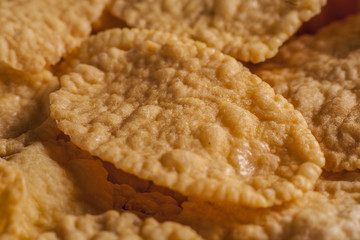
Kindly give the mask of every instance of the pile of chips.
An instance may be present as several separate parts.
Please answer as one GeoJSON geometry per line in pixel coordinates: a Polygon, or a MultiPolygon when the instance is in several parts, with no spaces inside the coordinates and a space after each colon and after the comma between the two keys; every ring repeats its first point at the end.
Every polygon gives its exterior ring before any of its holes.
{"type": "Polygon", "coordinates": [[[11,239],[185,239],[355,239],[360,232],[360,1],[341,1],[342,11],[337,16],[339,1],[335,0],[232,0],[77,0],[1,0],[0,8],[0,240],[11,239]],[[303,24],[319,13],[313,20],[303,24]]]}

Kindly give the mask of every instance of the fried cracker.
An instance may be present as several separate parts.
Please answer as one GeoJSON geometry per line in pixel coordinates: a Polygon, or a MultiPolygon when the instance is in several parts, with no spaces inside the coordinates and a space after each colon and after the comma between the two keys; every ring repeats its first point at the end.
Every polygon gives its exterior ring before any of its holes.
{"type": "Polygon", "coordinates": [[[360,110],[359,106],[360,68],[360,15],[358,14],[343,21],[334,23],[323,29],[314,36],[307,35],[295,39],[282,48],[278,56],[268,63],[261,66],[256,72],[259,76],[273,86],[276,92],[284,96],[303,114],[315,136],[319,141],[326,158],[325,168],[330,171],[354,170],[360,168],[360,110]]]}
{"type": "Polygon", "coordinates": [[[69,215],[61,221],[57,230],[53,232],[46,232],[39,236],[38,240],[57,240],[61,239],[65,240],[80,239],[86,240],[95,239],[99,240],[120,239],[158,240],[163,239],[193,240],[202,239],[191,228],[172,222],[166,222],[160,223],[152,218],[147,218],[146,220],[142,220],[132,213],[124,213],[120,214],[115,211],[109,211],[100,215],[91,215],[77,216],[69,215]]]}
{"type": "Polygon", "coordinates": [[[208,48],[203,44],[186,39],[179,39],[173,34],[143,30],[122,30],[116,29],[102,33],[87,40],[66,62],[69,73],[61,78],[62,88],[51,95],[51,117],[57,121],[58,126],[77,146],[106,161],[112,162],[118,168],[161,186],[165,186],[186,195],[198,196],[214,201],[227,201],[254,207],[264,207],[282,203],[302,196],[302,194],[312,188],[321,171],[324,159],[319,147],[301,115],[283,97],[274,94],[273,90],[234,59],[216,50],[208,48]]]}
{"type": "Polygon", "coordinates": [[[1,28],[0,37],[0,65],[6,65],[18,70],[34,72],[40,71],[47,66],[57,63],[61,57],[80,44],[91,32],[91,23],[97,19],[101,14],[108,0],[80,0],[74,1],[68,0],[64,1],[50,0],[45,1],[41,0],[2,0],[0,3],[0,24],[1,28]]]}
{"type": "Polygon", "coordinates": [[[41,71],[35,74],[29,74],[0,67],[0,138],[11,138],[16,137],[28,130],[29,130],[41,124],[49,115],[49,101],[48,96],[50,92],[58,88],[58,79],[46,70],[41,71]]]}
{"type": "MultiPolygon", "coordinates": [[[[20,152],[0,160],[3,165],[8,165],[16,169],[15,173],[17,173],[20,180],[20,184],[15,184],[8,182],[2,183],[7,185],[12,184],[8,191],[11,196],[15,194],[18,196],[12,200],[7,204],[2,206],[2,212],[5,211],[6,215],[2,216],[1,222],[5,221],[6,223],[0,230],[4,236],[8,235],[19,238],[31,239],[39,233],[44,228],[53,226],[56,221],[65,213],[72,214],[78,213],[83,211],[82,209],[85,204],[81,204],[75,201],[75,188],[74,183],[70,181],[63,168],[49,157],[44,146],[38,143],[34,144],[25,148],[20,152]]],[[[6,192],[1,192],[0,195],[7,196],[6,192]]]]}
{"type": "Polygon", "coordinates": [[[53,135],[56,131],[47,128],[52,125],[47,122],[37,129],[26,134],[16,146],[16,151],[8,151],[6,155],[0,158],[0,201],[1,205],[0,222],[0,239],[32,239],[40,233],[50,228],[55,227],[56,223],[68,214],[80,215],[85,213],[96,214],[113,208],[113,188],[111,183],[107,181],[107,174],[99,160],[94,159],[87,153],[79,149],[71,143],[53,139],[41,140],[41,137],[53,135]],[[91,180],[84,181],[84,176],[91,176],[91,180]]]}
{"type": "Polygon", "coordinates": [[[198,199],[192,199],[182,204],[183,210],[179,218],[174,220],[191,227],[199,233],[204,239],[225,239],[229,240],[252,239],[301,239],[305,240],[316,239],[356,239],[360,232],[360,220],[359,216],[360,212],[360,199],[359,188],[354,185],[360,184],[351,182],[343,182],[342,186],[334,188],[333,183],[326,180],[319,180],[317,184],[316,191],[310,191],[305,193],[304,197],[280,206],[264,209],[252,209],[236,206],[220,205],[202,201],[198,199]],[[352,184],[355,188],[347,188],[352,184]],[[351,191],[355,189],[357,187],[357,191],[351,191]]]}
{"type": "Polygon", "coordinates": [[[183,0],[179,1],[163,0],[148,1],[144,0],[129,1],[127,0],[114,0],[111,9],[112,13],[132,27],[153,29],[170,32],[205,42],[208,46],[216,48],[230,55],[243,61],[249,61],[257,63],[274,56],[277,52],[279,47],[301,26],[302,22],[309,20],[311,17],[319,13],[321,8],[326,2],[326,0],[299,0],[295,1],[291,0],[287,1],[281,0],[209,0],[205,1],[197,0],[183,0]]]}

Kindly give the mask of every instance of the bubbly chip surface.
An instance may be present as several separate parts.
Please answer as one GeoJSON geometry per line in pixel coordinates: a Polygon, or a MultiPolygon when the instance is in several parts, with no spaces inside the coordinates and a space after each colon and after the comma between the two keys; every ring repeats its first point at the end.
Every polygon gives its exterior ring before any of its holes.
{"type": "Polygon", "coordinates": [[[49,101],[48,96],[50,92],[58,88],[58,79],[46,70],[41,71],[35,74],[28,74],[0,67],[0,138],[9,138],[16,137],[28,130],[29,130],[41,124],[49,115],[49,101]]]}
{"type": "Polygon", "coordinates": [[[67,134],[75,144],[106,161],[112,162],[118,168],[159,185],[166,186],[187,195],[193,195],[216,201],[227,201],[255,207],[266,207],[300,197],[305,192],[312,188],[321,171],[324,159],[318,145],[300,114],[283,97],[274,94],[273,90],[234,59],[202,44],[188,39],[180,40],[172,34],[135,29],[107,31],[89,39],[67,61],[69,74],[63,76],[61,80],[62,88],[51,95],[51,117],[57,121],[59,128],[67,134]]]}
{"type": "Polygon", "coordinates": [[[34,131],[30,132],[23,139],[12,139],[19,142],[11,151],[7,151],[0,159],[0,201],[1,205],[0,218],[0,239],[33,239],[40,233],[56,226],[57,222],[64,218],[68,214],[80,215],[85,213],[96,214],[113,208],[113,188],[111,183],[107,181],[107,173],[99,160],[95,160],[87,153],[79,149],[70,142],[66,143],[61,140],[39,140],[44,136],[52,136],[57,132],[52,129],[45,129],[51,126],[56,128],[54,124],[44,124],[34,131]],[[83,180],[86,175],[87,181],[83,180]]]}
{"type": "MultiPolygon", "coordinates": [[[[75,214],[84,211],[83,205],[75,201],[75,186],[68,178],[63,168],[46,154],[46,149],[40,144],[37,143],[25,148],[20,152],[0,160],[2,166],[14,168],[13,174],[18,174],[18,180],[14,179],[12,182],[8,182],[2,177],[0,197],[2,201],[8,201],[1,208],[4,215],[0,214],[0,222],[5,223],[1,226],[0,231],[2,235],[28,239],[35,237],[39,232],[45,228],[53,226],[56,221],[65,213],[70,213],[75,214]]],[[[3,170],[0,170],[2,175],[4,174],[3,170]]]]}
{"type": "Polygon", "coordinates": [[[59,61],[61,57],[80,44],[80,42],[90,34],[91,28],[91,22],[95,21],[100,15],[108,0],[83,0],[71,1],[67,0],[63,1],[51,0],[2,0],[0,3],[0,24],[1,28],[0,35],[0,65],[4,64],[15,69],[34,72],[42,70],[46,66],[52,65],[59,61]]]}
{"type": "Polygon", "coordinates": [[[208,0],[204,1],[200,0],[157,0],[153,1],[141,0],[130,1],[126,0],[114,0],[112,6],[112,13],[127,23],[130,27],[147,28],[171,32],[182,36],[186,36],[204,42],[210,47],[214,47],[243,61],[260,62],[275,55],[282,44],[286,40],[300,27],[303,22],[320,12],[321,7],[326,3],[326,0],[299,0],[295,1],[273,0],[208,0]]]}
{"type": "Polygon", "coordinates": [[[103,240],[122,239],[157,240],[159,239],[198,240],[202,239],[195,231],[188,227],[172,222],[168,222],[158,223],[154,218],[149,218],[142,220],[132,213],[124,213],[120,214],[115,211],[109,211],[100,215],[88,215],[78,216],[68,215],[61,221],[56,232],[47,232],[40,235],[39,239],[54,239],[52,240],[61,239],[67,240],[78,239],[88,240],[93,239],[103,240]]]}
{"type": "Polygon", "coordinates": [[[330,171],[353,170],[360,168],[360,115],[359,100],[360,94],[359,90],[360,84],[360,14],[340,22],[334,23],[323,29],[314,36],[304,36],[290,42],[281,50],[279,55],[268,63],[263,65],[257,70],[257,74],[274,88],[277,93],[281,94],[286,98],[303,114],[315,136],[319,141],[326,158],[325,168],[330,171]]]}
{"type": "Polygon", "coordinates": [[[250,239],[302,239],[306,240],[315,239],[351,239],[356,238],[359,233],[360,220],[359,216],[360,208],[359,182],[343,181],[333,181],[325,179],[320,179],[316,185],[316,191],[310,191],[305,193],[304,197],[282,205],[265,209],[251,209],[237,206],[227,205],[219,205],[202,201],[199,199],[191,199],[183,203],[183,210],[180,216],[174,220],[187,225],[196,230],[204,239],[227,239],[231,240],[250,239]]]}

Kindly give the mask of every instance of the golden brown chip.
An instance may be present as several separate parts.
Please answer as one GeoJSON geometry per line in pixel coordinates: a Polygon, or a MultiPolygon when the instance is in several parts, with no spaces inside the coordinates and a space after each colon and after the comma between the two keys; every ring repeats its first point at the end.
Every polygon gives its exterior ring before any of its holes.
{"type": "MultiPolygon", "coordinates": [[[[182,204],[183,210],[179,218],[175,219],[181,223],[190,226],[200,234],[204,239],[225,239],[230,240],[234,239],[238,240],[243,239],[300,239],[304,240],[317,239],[356,239],[360,232],[360,192],[348,191],[339,187],[336,189],[332,187],[332,184],[324,180],[320,180],[317,185],[319,185],[318,191],[311,191],[306,193],[304,197],[280,206],[264,209],[252,209],[235,206],[221,205],[205,202],[198,199],[192,199],[182,204]]],[[[342,185],[347,186],[355,183],[347,182],[342,185]]]]}
{"type": "Polygon", "coordinates": [[[172,34],[135,29],[131,30],[125,29],[104,32],[87,40],[67,61],[67,65],[74,66],[61,80],[62,88],[51,95],[51,117],[56,120],[59,127],[77,146],[106,161],[112,162],[118,168],[159,185],[166,186],[183,194],[197,196],[216,201],[228,201],[254,207],[266,207],[300,197],[305,192],[312,188],[321,171],[324,159],[318,145],[300,114],[283,97],[274,94],[273,90],[234,59],[200,43],[185,39],[180,40],[172,34]]]}
{"type": "Polygon", "coordinates": [[[360,84],[360,14],[340,22],[334,23],[322,30],[314,36],[303,36],[288,43],[274,60],[261,66],[257,73],[274,88],[276,92],[284,96],[303,114],[315,136],[319,141],[326,158],[325,168],[331,171],[352,170],[360,168],[360,113],[359,100],[360,94],[359,90],[360,84]]]}
{"type": "Polygon", "coordinates": [[[37,126],[49,116],[49,103],[48,96],[50,92],[58,88],[58,79],[49,72],[44,70],[36,74],[27,74],[0,67],[0,138],[9,138],[16,137],[28,130],[37,126]]]}
{"type": "Polygon", "coordinates": [[[95,216],[94,215],[74,216],[70,215],[65,217],[60,223],[56,231],[44,233],[38,237],[39,240],[56,240],[60,239],[67,240],[79,239],[86,240],[94,239],[101,240],[125,239],[164,240],[168,239],[185,240],[190,240],[203,239],[190,228],[173,222],[166,222],[160,223],[150,217],[145,220],[139,219],[136,215],[129,213],[124,213],[120,214],[114,211],[109,211],[103,214],[95,216]]]}
{"type": "Polygon", "coordinates": [[[244,61],[261,62],[273,56],[277,53],[278,49],[301,25],[305,21],[320,12],[321,7],[326,3],[326,0],[246,0],[210,0],[206,1],[198,0],[157,0],[153,1],[139,0],[130,1],[128,0],[114,0],[111,9],[112,13],[127,23],[130,27],[147,28],[171,32],[183,36],[189,37],[204,42],[209,46],[219,49],[225,53],[244,61]]]}
{"type": "Polygon", "coordinates": [[[1,28],[0,35],[0,66],[4,64],[18,70],[24,70],[33,72],[42,70],[46,66],[52,65],[59,61],[62,56],[75,47],[79,45],[81,41],[89,35],[91,31],[91,22],[95,21],[100,15],[108,0],[78,0],[74,1],[70,0],[61,1],[55,0],[0,0],[0,24],[1,28]]]}

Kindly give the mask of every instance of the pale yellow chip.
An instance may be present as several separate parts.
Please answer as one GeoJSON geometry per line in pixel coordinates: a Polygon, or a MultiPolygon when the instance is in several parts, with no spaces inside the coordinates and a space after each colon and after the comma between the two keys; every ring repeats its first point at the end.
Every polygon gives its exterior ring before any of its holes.
{"type": "Polygon", "coordinates": [[[114,208],[114,193],[112,184],[107,181],[107,174],[100,161],[96,160],[70,143],[66,143],[61,140],[44,141],[36,140],[42,129],[38,129],[24,138],[22,143],[18,143],[16,151],[9,151],[7,156],[0,158],[0,202],[1,206],[0,217],[0,239],[33,239],[40,233],[56,226],[57,222],[69,214],[78,215],[88,213],[95,214],[114,208]]]}
{"type": "Polygon", "coordinates": [[[15,169],[13,174],[17,174],[17,183],[2,181],[0,190],[7,186],[8,190],[0,192],[0,201],[7,201],[7,204],[1,206],[1,212],[7,213],[2,215],[0,221],[2,224],[0,231],[3,235],[8,235],[18,238],[24,238],[29,239],[35,237],[42,229],[53,226],[60,216],[71,213],[73,214],[82,212],[82,205],[75,201],[75,186],[68,178],[67,174],[61,166],[50,158],[46,151],[48,150],[42,145],[37,143],[23,149],[21,152],[10,156],[5,159],[0,159],[0,164],[8,168],[10,167],[15,169]],[[16,194],[16,197],[12,196],[16,194]]]}
{"type": "Polygon", "coordinates": [[[334,23],[322,30],[314,36],[303,36],[290,42],[283,48],[275,59],[261,66],[256,72],[262,78],[274,87],[275,91],[288,99],[304,116],[308,123],[310,128],[320,143],[326,159],[325,168],[330,171],[353,170],[360,168],[360,109],[359,105],[360,69],[360,14],[340,22],[334,23]]]}
{"type": "Polygon", "coordinates": [[[214,201],[227,201],[254,207],[264,207],[282,203],[302,196],[303,192],[310,190],[319,176],[324,160],[318,144],[315,140],[301,115],[283,97],[274,94],[273,90],[234,59],[216,50],[208,48],[203,44],[186,39],[180,40],[172,34],[142,30],[115,30],[102,33],[87,40],[68,60],[66,65],[75,66],[61,80],[62,88],[51,95],[51,117],[57,121],[58,126],[77,146],[106,161],[112,162],[118,168],[159,185],[166,186],[183,194],[202,197],[214,201]]]}
{"type": "Polygon", "coordinates": [[[50,92],[58,88],[58,79],[52,75],[49,71],[44,70],[34,74],[28,74],[3,68],[0,67],[0,138],[9,138],[16,137],[28,130],[29,130],[41,124],[49,115],[49,101],[48,96],[50,92]]]}
{"type": "Polygon", "coordinates": [[[24,197],[24,189],[20,171],[17,167],[13,165],[8,163],[4,160],[0,158],[0,204],[1,208],[0,215],[0,233],[5,233],[10,230],[16,230],[15,225],[16,222],[20,222],[22,221],[16,218],[19,210],[18,207],[24,197]]]}
{"type": "Polygon", "coordinates": [[[95,21],[100,15],[108,0],[64,0],[60,1],[56,0],[0,0],[0,24],[1,28],[0,35],[0,66],[4,64],[18,70],[22,70],[34,72],[41,70],[46,66],[52,65],[59,61],[62,56],[80,44],[91,32],[91,22],[95,21]]]}
{"type": "Polygon", "coordinates": [[[182,204],[183,210],[179,218],[173,220],[189,226],[199,233],[205,239],[223,239],[229,240],[252,239],[299,239],[303,240],[322,239],[356,239],[360,233],[360,193],[358,187],[352,187],[353,190],[357,189],[357,192],[351,191],[347,191],[350,185],[358,185],[358,183],[348,182],[341,183],[345,188],[339,186],[335,189],[333,185],[336,182],[330,182],[326,180],[320,180],[317,184],[317,191],[311,191],[306,193],[303,198],[282,205],[266,209],[250,209],[237,206],[221,205],[205,202],[198,199],[192,199],[182,204]]]}
{"type": "Polygon", "coordinates": [[[143,218],[152,217],[162,221],[179,216],[181,210],[180,203],[169,194],[158,192],[152,183],[148,183],[146,189],[135,189],[138,185],[130,186],[134,182],[145,182],[145,181],[117,170],[116,174],[118,178],[116,183],[108,181],[109,177],[107,171],[100,160],[94,158],[71,143],[57,128],[53,121],[47,120],[38,128],[10,141],[0,141],[0,148],[8,149],[0,159],[0,206],[3,206],[0,212],[0,240],[2,236],[16,239],[22,238],[30,239],[43,232],[53,228],[58,233],[59,223],[68,214],[80,215],[101,213],[112,209],[122,212],[131,212],[143,218]],[[129,175],[133,180],[128,182],[129,175]]]}
{"type": "Polygon", "coordinates": [[[61,221],[56,231],[52,232],[51,231],[44,233],[37,238],[40,240],[55,240],[59,239],[66,240],[72,240],[74,239],[89,240],[93,239],[102,240],[131,239],[142,240],[165,240],[169,239],[184,240],[198,240],[203,239],[194,231],[188,227],[172,222],[168,222],[158,223],[154,218],[149,218],[142,220],[132,213],[124,213],[120,214],[115,211],[109,211],[100,215],[92,215],[76,216],[68,215],[61,221]]]}
{"type": "Polygon", "coordinates": [[[326,4],[326,0],[233,0],[157,0],[153,1],[139,0],[134,1],[124,0],[113,0],[111,11],[114,15],[126,22],[131,27],[155,29],[170,32],[205,42],[208,46],[216,48],[234,57],[244,61],[261,62],[268,58],[273,57],[277,52],[279,47],[301,26],[302,22],[306,21],[320,12],[321,7],[326,4]]]}

